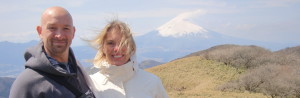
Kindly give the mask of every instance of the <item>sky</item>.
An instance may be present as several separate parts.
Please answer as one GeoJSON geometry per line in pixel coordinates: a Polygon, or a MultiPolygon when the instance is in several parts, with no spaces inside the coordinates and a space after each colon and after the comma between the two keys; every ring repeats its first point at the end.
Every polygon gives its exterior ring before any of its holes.
{"type": "Polygon", "coordinates": [[[105,25],[108,21],[117,17],[129,25],[136,36],[142,35],[155,30],[172,19],[180,15],[188,15],[190,20],[191,20],[196,24],[206,29],[231,36],[245,39],[286,44],[284,43],[295,43],[300,45],[300,0],[1,0],[0,7],[0,42],[7,41],[17,43],[24,43],[33,40],[39,40],[36,30],[36,26],[40,24],[40,16],[45,9],[52,6],[60,6],[66,8],[71,13],[76,29],[76,33],[73,42],[73,46],[78,46],[86,44],[82,39],[92,39],[105,25]]]}

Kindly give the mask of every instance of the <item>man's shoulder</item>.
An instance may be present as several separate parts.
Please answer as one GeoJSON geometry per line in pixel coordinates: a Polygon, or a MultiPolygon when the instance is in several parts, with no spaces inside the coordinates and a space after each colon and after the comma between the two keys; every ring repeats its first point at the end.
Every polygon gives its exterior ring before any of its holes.
{"type": "Polygon", "coordinates": [[[27,68],[19,75],[18,75],[12,86],[12,89],[14,89],[18,91],[23,90],[30,92],[37,90],[41,88],[44,88],[45,91],[46,89],[47,88],[52,85],[52,86],[54,85],[58,85],[58,83],[55,83],[55,81],[48,77],[42,74],[41,74],[38,72],[29,68],[27,68]]]}
{"type": "Polygon", "coordinates": [[[28,68],[26,69],[21,73],[17,76],[17,77],[14,84],[16,83],[22,85],[26,86],[26,85],[30,87],[30,85],[35,84],[45,77],[41,75],[37,72],[31,69],[28,68]]]}
{"type": "Polygon", "coordinates": [[[35,98],[44,97],[46,96],[52,98],[66,98],[66,96],[71,96],[71,98],[75,97],[74,96],[73,94],[64,87],[60,85],[50,78],[47,77],[34,70],[27,68],[17,77],[12,86],[10,92],[10,97],[13,98],[35,98]]]}
{"type": "Polygon", "coordinates": [[[32,70],[28,69],[25,69],[22,73],[18,75],[11,88],[10,92],[10,96],[11,98],[15,98],[19,97],[21,98],[31,96],[32,93],[30,93],[35,91],[33,90],[38,90],[35,88],[43,86],[38,84],[40,83],[37,82],[41,82],[41,76],[37,73],[32,70]]]}

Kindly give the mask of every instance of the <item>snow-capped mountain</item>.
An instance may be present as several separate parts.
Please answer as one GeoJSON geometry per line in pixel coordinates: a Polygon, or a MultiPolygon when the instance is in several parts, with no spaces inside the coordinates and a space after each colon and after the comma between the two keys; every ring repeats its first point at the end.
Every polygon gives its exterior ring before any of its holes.
{"type": "Polygon", "coordinates": [[[153,31],[141,36],[139,36],[135,37],[138,49],[137,52],[139,58],[140,56],[140,61],[146,60],[150,59],[162,62],[167,62],[171,60],[175,59],[193,52],[197,51],[201,49],[208,48],[211,46],[226,43],[228,43],[228,41],[232,42],[230,37],[221,34],[207,29],[198,25],[194,24],[190,17],[185,14],[181,14],[171,20],[153,31]]]}
{"type": "Polygon", "coordinates": [[[135,39],[137,46],[137,54],[139,58],[139,61],[148,60],[148,59],[155,60],[161,62],[167,62],[174,59],[184,56],[190,53],[216,45],[232,42],[230,38],[218,33],[209,30],[203,34],[204,33],[186,33],[182,34],[179,36],[172,36],[174,35],[166,36],[162,36],[159,31],[155,30],[153,31],[148,33],[144,35],[136,37],[135,39]]]}
{"type": "Polygon", "coordinates": [[[204,37],[204,38],[208,36],[207,35],[208,31],[202,27],[194,24],[184,15],[179,15],[179,16],[174,18],[170,21],[163,25],[157,29],[160,35],[164,37],[170,37],[168,36],[175,37],[180,37],[188,35],[196,35],[204,37]]]}
{"type": "Polygon", "coordinates": [[[137,50],[137,54],[140,62],[146,60],[150,60],[148,59],[155,60],[161,62],[167,62],[181,57],[189,54],[193,52],[209,48],[216,45],[227,44],[250,45],[255,45],[263,47],[269,49],[281,49],[286,47],[288,45],[284,45],[275,43],[269,43],[257,41],[242,39],[229,36],[208,29],[198,25],[192,21],[188,15],[184,14],[179,15],[168,22],[164,24],[155,30],[144,35],[135,37],[135,40],[137,44],[138,49],[137,50]]]}

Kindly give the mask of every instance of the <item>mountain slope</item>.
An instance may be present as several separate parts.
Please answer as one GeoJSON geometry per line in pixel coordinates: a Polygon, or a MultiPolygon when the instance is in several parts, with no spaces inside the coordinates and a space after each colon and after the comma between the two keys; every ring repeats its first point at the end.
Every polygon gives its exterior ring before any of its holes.
{"type": "Polygon", "coordinates": [[[227,65],[238,69],[242,69],[246,70],[246,73],[242,74],[237,80],[231,81],[225,84],[218,89],[225,91],[249,92],[262,93],[266,95],[272,96],[272,98],[276,97],[291,98],[297,98],[300,96],[299,92],[300,84],[299,86],[300,81],[298,77],[300,77],[299,70],[300,72],[300,66],[299,50],[299,46],[284,49],[274,52],[272,52],[261,47],[250,45],[252,46],[228,45],[219,45],[208,49],[193,53],[182,58],[187,58],[195,56],[200,56],[206,59],[221,62],[227,65]]]}
{"type": "Polygon", "coordinates": [[[180,59],[164,64],[147,69],[145,70],[155,74],[160,77],[163,83],[165,88],[167,91],[170,98],[180,98],[184,97],[189,98],[219,98],[246,97],[265,98],[266,96],[256,93],[251,93],[223,92],[216,90],[217,87],[231,80],[235,79],[239,77],[240,73],[243,73],[243,70],[238,70],[232,67],[224,65],[224,64],[208,60],[205,60],[197,56],[193,56],[195,57],[191,57],[180,59]]]}

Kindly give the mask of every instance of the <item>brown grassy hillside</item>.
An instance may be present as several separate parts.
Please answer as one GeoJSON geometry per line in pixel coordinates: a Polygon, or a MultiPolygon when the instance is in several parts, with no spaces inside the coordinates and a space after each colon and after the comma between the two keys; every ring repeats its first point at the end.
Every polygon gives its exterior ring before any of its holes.
{"type": "Polygon", "coordinates": [[[225,64],[209,60],[206,60],[198,56],[189,57],[180,59],[161,65],[151,68],[145,70],[152,73],[153,73],[160,77],[167,91],[170,98],[237,98],[267,98],[263,94],[257,93],[253,93],[243,92],[239,93],[235,92],[223,92],[216,89],[222,85],[231,80],[236,79],[244,72],[244,70],[238,69],[231,66],[225,65],[225,64]]]}
{"type": "Polygon", "coordinates": [[[231,44],[227,45],[220,45],[212,47],[208,49],[196,52],[186,56],[184,57],[197,56],[201,56],[205,58],[205,59],[212,60],[225,63],[226,65],[230,65],[237,68],[241,68],[245,69],[254,68],[258,66],[263,65],[268,62],[269,62],[270,59],[268,58],[272,53],[272,52],[268,50],[261,47],[252,45],[248,46],[234,45],[229,45],[231,44]]]}

